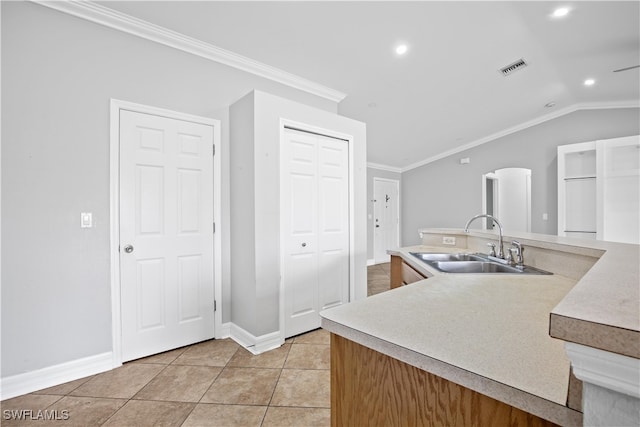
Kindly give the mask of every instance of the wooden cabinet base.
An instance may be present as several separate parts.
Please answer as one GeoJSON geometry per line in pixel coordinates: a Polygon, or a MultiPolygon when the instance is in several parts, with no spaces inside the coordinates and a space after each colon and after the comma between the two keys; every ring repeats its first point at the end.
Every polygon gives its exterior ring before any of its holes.
{"type": "Polygon", "coordinates": [[[551,426],[555,424],[397,360],[331,333],[331,423],[333,427],[346,426],[551,426]]]}
{"type": "Polygon", "coordinates": [[[391,255],[391,278],[390,287],[392,289],[426,279],[424,275],[420,273],[404,262],[400,256],[391,255]]]}
{"type": "Polygon", "coordinates": [[[397,288],[403,285],[402,271],[403,261],[401,257],[392,255],[391,257],[390,274],[390,288],[392,289],[397,288]]]}

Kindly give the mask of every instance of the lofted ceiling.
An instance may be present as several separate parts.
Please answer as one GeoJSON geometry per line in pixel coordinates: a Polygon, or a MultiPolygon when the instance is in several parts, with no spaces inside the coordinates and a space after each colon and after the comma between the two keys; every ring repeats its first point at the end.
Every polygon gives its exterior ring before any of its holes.
{"type": "Polygon", "coordinates": [[[403,171],[537,122],[582,108],[638,106],[640,102],[640,68],[619,72],[612,71],[640,64],[640,1],[492,1],[428,1],[363,1],[279,2],[211,1],[109,2],[97,3],[236,53],[329,87],[348,95],[339,104],[339,113],[367,123],[368,163],[403,171]],[[504,78],[499,69],[522,58],[527,62],[527,66],[504,78]],[[570,13],[562,18],[552,18],[551,13],[560,6],[569,7],[570,13]],[[408,52],[400,57],[394,50],[399,42],[408,45],[408,52]],[[582,84],[588,77],[596,81],[591,87],[582,84]]]}

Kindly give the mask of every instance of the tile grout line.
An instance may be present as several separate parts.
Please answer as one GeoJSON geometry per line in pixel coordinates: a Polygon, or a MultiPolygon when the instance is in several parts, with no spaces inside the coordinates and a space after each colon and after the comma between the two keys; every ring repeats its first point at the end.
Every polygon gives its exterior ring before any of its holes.
{"type": "MultiPolygon", "coordinates": [[[[204,396],[209,392],[225,370],[238,368],[243,369],[278,369],[277,377],[266,404],[240,403],[211,403],[220,406],[246,406],[265,407],[259,425],[264,425],[271,408],[330,409],[330,406],[312,406],[300,405],[292,401],[288,404],[280,406],[272,405],[275,393],[282,381],[284,370],[313,371],[330,371],[330,369],[319,367],[313,358],[305,365],[300,358],[300,353],[296,353],[295,358],[291,359],[294,355],[296,349],[301,352],[303,347],[312,348],[327,348],[330,343],[316,337],[300,338],[306,334],[301,334],[290,341],[286,340],[284,344],[288,347],[283,353],[283,362],[276,367],[268,357],[264,363],[269,366],[261,366],[260,360],[253,362],[250,358],[244,362],[242,358],[237,357],[245,348],[238,346],[231,355],[220,360],[219,355],[223,356],[228,353],[213,354],[215,361],[226,359],[223,366],[196,364],[191,359],[187,358],[188,364],[175,363],[193,347],[187,346],[176,357],[144,361],[145,358],[128,362],[122,366],[130,365],[157,366],[157,368],[149,368],[150,373],[156,369],[160,369],[139,387],[134,389],[133,393],[127,397],[100,396],[102,389],[91,386],[86,389],[89,393],[76,395],[72,394],[93,380],[106,373],[89,376],[85,380],[62,393],[39,394],[37,391],[29,394],[45,396],[54,396],[55,400],[47,405],[45,409],[52,408],[66,398],[73,399],[82,399],[105,400],[122,403],[113,413],[104,412],[105,420],[95,424],[101,426],[111,422],[119,416],[127,418],[123,409],[134,402],[153,402],[179,404],[188,404],[192,407],[185,413],[184,418],[175,420],[181,427],[191,417],[198,406],[208,404],[203,402],[204,396]],[[190,401],[174,400],[175,396],[170,400],[159,398],[141,398],[141,393],[155,381],[174,367],[201,367],[216,368],[220,371],[212,378],[211,382],[197,400],[190,401]],[[236,363],[240,366],[230,366],[236,357],[236,363]],[[290,362],[294,363],[290,368],[286,365],[290,362]],[[297,367],[298,363],[305,367],[297,367]],[[253,364],[258,366],[248,366],[253,364]]],[[[123,386],[116,388],[115,392],[128,389],[124,383],[123,386]]],[[[83,413],[78,407],[78,412],[73,411],[81,417],[83,413]]],[[[112,384],[107,376],[106,383],[112,384]]]]}
{"type": "Polygon", "coordinates": [[[263,426],[270,408],[272,400],[278,385],[280,381],[281,376],[287,361],[292,348],[295,343],[295,339],[294,339],[287,350],[286,355],[282,364],[282,366],[279,370],[278,377],[276,381],[268,401],[264,414],[260,423],[261,427],[263,426]]]}

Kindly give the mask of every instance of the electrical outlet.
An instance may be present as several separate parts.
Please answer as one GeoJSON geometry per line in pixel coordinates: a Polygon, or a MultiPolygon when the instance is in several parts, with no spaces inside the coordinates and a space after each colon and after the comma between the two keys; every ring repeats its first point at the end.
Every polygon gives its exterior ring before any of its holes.
{"type": "Polygon", "coordinates": [[[455,245],[456,243],[456,238],[452,236],[443,236],[442,239],[442,243],[446,245],[455,245]]]}

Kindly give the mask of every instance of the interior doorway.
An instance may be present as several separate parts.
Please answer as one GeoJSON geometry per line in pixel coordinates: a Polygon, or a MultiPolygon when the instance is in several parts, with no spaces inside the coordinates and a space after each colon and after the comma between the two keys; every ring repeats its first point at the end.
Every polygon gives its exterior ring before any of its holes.
{"type": "Polygon", "coordinates": [[[373,178],[373,193],[374,215],[373,227],[374,245],[374,264],[386,263],[390,261],[390,257],[387,253],[387,250],[399,248],[399,216],[400,202],[399,181],[390,179],[378,178],[373,178]]]}
{"type": "MultiPolygon", "coordinates": [[[[504,168],[482,175],[482,212],[497,217],[505,230],[531,232],[531,170],[524,168],[504,168]]],[[[494,229],[494,223],[484,218],[484,229],[494,229]]]]}
{"type": "Polygon", "coordinates": [[[123,362],[215,337],[221,321],[221,310],[216,310],[216,301],[221,300],[221,245],[219,233],[214,233],[216,220],[220,226],[220,159],[214,155],[216,145],[220,143],[220,121],[117,100],[111,100],[111,235],[113,360],[116,366],[123,362]]]}

